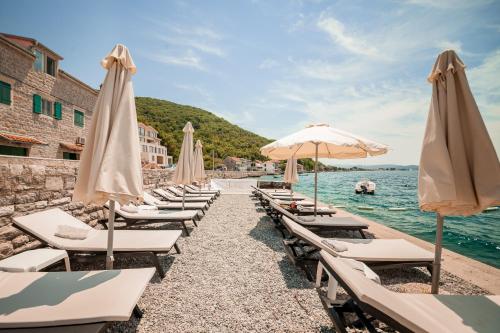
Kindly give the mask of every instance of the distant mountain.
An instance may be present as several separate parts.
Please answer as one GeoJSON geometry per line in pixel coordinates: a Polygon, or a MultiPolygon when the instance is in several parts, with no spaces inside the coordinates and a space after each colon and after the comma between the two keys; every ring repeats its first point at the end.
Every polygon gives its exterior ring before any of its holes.
{"type": "Polygon", "coordinates": [[[203,146],[205,165],[208,169],[212,167],[212,151],[215,151],[216,165],[228,156],[233,156],[251,159],[265,159],[260,155],[259,148],[273,141],[241,128],[205,110],[190,106],[177,104],[169,101],[146,97],[136,97],[136,107],[139,121],[151,126],[158,130],[162,143],[168,148],[168,154],[173,156],[175,163],[178,157],[183,138],[182,129],[189,120],[195,129],[194,140],[201,139],[203,146]]]}

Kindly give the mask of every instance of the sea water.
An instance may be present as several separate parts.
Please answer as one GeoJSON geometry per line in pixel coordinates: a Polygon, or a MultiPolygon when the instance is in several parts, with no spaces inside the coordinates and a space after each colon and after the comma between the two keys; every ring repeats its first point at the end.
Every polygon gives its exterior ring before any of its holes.
{"type": "MultiPolygon", "coordinates": [[[[432,213],[427,213],[419,211],[417,193],[418,171],[367,171],[345,172],[326,172],[318,174],[318,200],[328,204],[345,206],[345,210],[430,242],[434,242],[436,226],[436,215],[432,213]],[[364,179],[368,179],[376,183],[376,195],[367,195],[355,194],[354,188],[356,183],[364,179]],[[392,211],[388,208],[405,208],[405,211],[392,211]],[[368,207],[374,209],[368,211],[358,207],[368,207]]],[[[445,217],[443,240],[443,247],[491,265],[500,268],[500,209],[466,217],[445,217]]],[[[294,190],[313,197],[314,193],[314,173],[308,173],[299,175],[299,183],[294,185],[294,190]]],[[[266,175],[266,180],[281,180],[266,175]]]]}

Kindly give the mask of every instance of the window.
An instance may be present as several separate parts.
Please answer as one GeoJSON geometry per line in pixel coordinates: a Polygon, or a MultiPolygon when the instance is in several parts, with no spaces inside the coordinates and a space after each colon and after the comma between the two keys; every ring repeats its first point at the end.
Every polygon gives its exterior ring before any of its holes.
{"type": "Polygon", "coordinates": [[[145,129],[141,127],[139,127],[139,135],[141,136],[145,136],[145,129]]]}
{"type": "Polygon", "coordinates": [[[142,148],[143,152],[147,152],[148,150],[146,145],[142,145],[142,148]]]}
{"type": "Polygon", "coordinates": [[[1,81],[0,82],[0,103],[10,105],[11,103],[11,85],[5,82],[1,81]]]}
{"type": "Polygon", "coordinates": [[[35,59],[34,66],[35,71],[42,72],[44,71],[44,56],[42,52],[38,50],[34,50],[35,59]]]}
{"type": "Polygon", "coordinates": [[[149,152],[152,153],[154,152],[154,147],[150,146],[149,148],[149,152]]]}
{"type": "Polygon", "coordinates": [[[50,75],[55,76],[56,74],[57,62],[58,61],[48,56],[39,50],[35,49],[33,52],[35,56],[34,69],[35,71],[40,72],[44,72],[50,75]]]}
{"type": "Polygon", "coordinates": [[[7,146],[0,145],[0,155],[22,156],[28,156],[28,149],[23,147],[19,147],[7,146]]]}
{"type": "Polygon", "coordinates": [[[53,104],[52,102],[42,98],[42,114],[44,114],[48,116],[53,116],[53,112],[52,110],[53,104]]]}
{"type": "Polygon", "coordinates": [[[53,59],[47,56],[46,57],[46,73],[50,75],[55,76],[56,70],[56,61],[53,59]]]}
{"type": "Polygon", "coordinates": [[[74,110],[74,124],[75,126],[84,127],[84,113],[80,111],[76,110],[74,110]]]}
{"type": "Polygon", "coordinates": [[[68,152],[63,152],[63,159],[70,160],[79,160],[79,155],[78,153],[68,152]]]}

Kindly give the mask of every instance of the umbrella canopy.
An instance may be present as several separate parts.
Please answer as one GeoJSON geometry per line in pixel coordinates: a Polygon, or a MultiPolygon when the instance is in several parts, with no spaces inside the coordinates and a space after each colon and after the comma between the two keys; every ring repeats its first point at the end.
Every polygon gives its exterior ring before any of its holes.
{"type": "Polygon", "coordinates": [[[131,77],[137,71],[127,47],[118,43],[111,52],[101,62],[102,66],[108,70],[93,111],[92,121],[89,128],[84,149],[81,156],[78,175],[74,189],[73,200],[101,205],[110,200],[110,210],[107,264],[112,267],[112,248],[114,213],[114,202],[117,201],[121,204],[126,204],[131,201],[138,202],[142,199],[143,187],[137,119],[133,89],[131,77]]]}
{"type": "MultiPolygon", "coordinates": [[[[178,161],[176,168],[174,172],[173,179],[174,183],[179,184],[188,185],[194,182],[194,167],[193,144],[193,136],[194,130],[192,124],[188,121],[183,129],[184,136],[178,161]]],[[[183,191],[183,204],[182,206],[184,210],[185,196],[185,188],[183,191]]]]}
{"type": "Polygon", "coordinates": [[[314,191],[315,195],[315,216],[317,211],[317,170],[318,158],[331,158],[344,159],[363,158],[385,154],[388,150],[388,146],[364,138],[332,127],[326,124],[318,124],[316,125],[311,125],[302,130],[271,143],[261,148],[261,154],[273,159],[287,159],[291,157],[300,158],[315,158],[315,187],[314,191]]]}
{"type": "Polygon", "coordinates": [[[195,147],[194,154],[194,179],[199,182],[204,182],[206,178],[203,155],[202,146],[203,148],[201,141],[197,140],[195,147]]]}
{"type": "Polygon", "coordinates": [[[288,183],[293,184],[297,183],[299,180],[297,168],[297,160],[296,158],[292,156],[287,161],[287,162],[284,175],[284,182],[288,183]]]}
{"type": "Polygon", "coordinates": [[[436,252],[432,291],[438,293],[439,273],[440,269],[443,216],[456,215],[466,216],[481,212],[490,205],[500,204],[500,166],[498,158],[468,84],[463,63],[453,50],[448,50],[439,55],[428,79],[433,88],[431,103],[421,152],[418,190],[420,209],[437,213],[436,252]]]}
{"type": "Polygon", "coordinates": [[[273,159],[287,159],[292,156],[296,158],[308,158],[316,156],[316,148],[318,148],[318,158],[325,158],[349,159],[380,155],[386,153],[388,148],[387,146],[341,130],[330,126],[326,124],[319,124],[315,125],[311,125],[299,131],[267,145],[261,148],[261,153],[273,159]]]}

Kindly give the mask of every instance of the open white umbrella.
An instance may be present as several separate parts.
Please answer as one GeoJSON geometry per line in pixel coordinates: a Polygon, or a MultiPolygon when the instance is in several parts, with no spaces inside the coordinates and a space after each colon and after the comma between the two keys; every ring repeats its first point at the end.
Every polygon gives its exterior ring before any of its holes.
{"type": "MultiPolygon", "coordinates": [[[[187,122],[184,128],[183,127],[184,136],[178,161],[176,168],[174,172],[173,179],[174,183],[181,185],[189,185],[193,183],[194,179],[194,171],[193,164],[194,166],[193,145],[193,136],[194,130],[191,122],[187,122]]],[[[185,187],[183,187],[183,194],[182,209],[185,210],[185,187]]]]}
{"type": "Polygon", "coordinates": [[[92,119],[86,139],[86,143],[81,156],[78,175],[74,190],[73,201],[81,201],[86,204],[94,203],[102,206],[105,202],[110,201],[108,241],[106,264],[107,269],[111,269],[113,265],[113,241],[115,200],[124,205],[130,202],[140,202],[142,198],[143,186],[137,118],[131,77],[137,71],[127,47],[118,43],[111,52],[101,62],[102,66],[108,70],[93,111],[92,119]]]}
{"type": "Polygon", "coordinates": [[[284,177],[283,179],[285,183],[289,183],[290,184],[290,188],[291,198],[293,198],[293,184],[297,183],[299,180],[297,168],[297,159],[293,156],[287,160],[287,161],[285,169],[284,177]]]}
{"type": "Polygon", "coordinates": [[[436,212],[437,220],[432,286],[432,293],[438,293],[439,287],[444,216],[458,215],[467,216],[481,212],[489,206],[500,204],[500,163],[469,86],[465,72],[465,66],[453,50],[448,50],[439,55],[428,79],[433,88],[431,103],[422,148],[419,171],[419,201],[421,210],[436,212]]]}
{"type": "Polygon", "coordinates": [[[261,154],[272,159],[287,159],[293,156],[296,158],[315,158],[315,165],[314,214],[317,215],[317,170],[318,158],[331,158],[342,159],[365,158],[368,156],[375,156],[387,153],[388,146],[364,138],[332,127],[326,124],[319,124],[315,125],[311,125],[299,131],[267,145],[261,148],[261,154]]]}
{"type": "Polygon", "coordinates": [[[200,192],[201,190],[201,183],[204,183],[206,179],[202,147],[203,147],[201,141],[197,140],[195,147],[194,154],[194,179],[198,182],[200,183],[200,192]]]}

